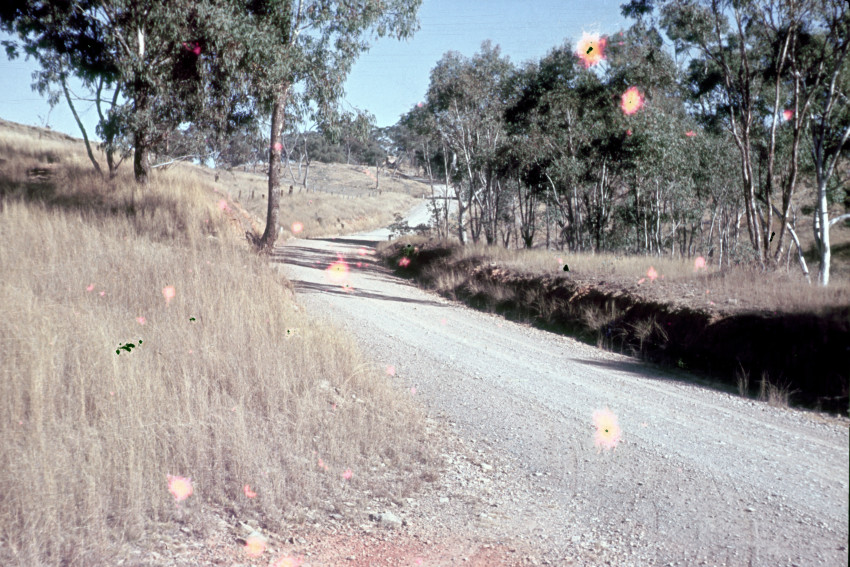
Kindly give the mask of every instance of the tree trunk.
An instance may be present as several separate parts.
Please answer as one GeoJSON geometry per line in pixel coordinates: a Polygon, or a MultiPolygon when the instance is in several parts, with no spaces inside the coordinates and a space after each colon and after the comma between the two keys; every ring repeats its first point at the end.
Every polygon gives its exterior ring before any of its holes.
{"type": "Polygon", "coordinates": [[[281,141],[285,118],[285,109],[290,87],[288,83],[282,85],[273,107],[270,141],[269,158],[268,191],[268,205],[266,225],[264,233],[256,244],[261,250],[269,251],[273,248],[279,232],[280,180],[281,158],[282,145],[281,141]]]}
{"type": "Polygon", "coordinates": [[[60,80],[65,96],[76,122],[82,133],[87,153],[88,156],[98,174],[102,177],[104,176],[101,168],[95,158],[91,149],[91,145],[85,129],[72,102],[66,82],[64,72],[60,76],[60,80]]]}

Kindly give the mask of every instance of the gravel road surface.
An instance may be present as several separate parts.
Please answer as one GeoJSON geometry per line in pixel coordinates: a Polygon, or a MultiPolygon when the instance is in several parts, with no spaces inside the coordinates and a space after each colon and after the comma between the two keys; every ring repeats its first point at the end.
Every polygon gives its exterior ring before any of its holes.
{"type": "MultiPolygon", "coordinates": [[[[528,564],[795,566],[843,566],[848,564],[848,421],[815,413],[775,408],[687,382],[687,373],[677,373],[471,309],[419,289],[358,252],[388,237],[386,230],[335,239],[291,240],[277,248],[276,261],[295,286],[299,303],[349,331],[378,365],[395,367],[395,376],[386,376],[420,400],[433,420],[451,430],[458,450],[446,453],[447,476],[400,514],[409,526],[447,534],[469,534],[496,542],[520,542],[528,564]],[[614,451],[598,451],[593,442],[593,411],[607,407],[618,417],[623,439],[614,451]],[[341,255],[349,265],[348,289],[329,279],[324,269],[341,255]]],[[[424,202],[408,215],[411,227],[428,220],[424,202]]]]}

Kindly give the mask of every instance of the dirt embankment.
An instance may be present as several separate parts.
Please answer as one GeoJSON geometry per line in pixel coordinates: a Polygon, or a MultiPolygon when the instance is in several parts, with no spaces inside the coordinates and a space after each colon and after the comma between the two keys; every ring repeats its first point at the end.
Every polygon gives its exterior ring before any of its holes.
{"type": "Polygon", "coordinates": [[[643,287],[615,276],[596,277],[571,273],[556,276],[518,273],[479,257],[453,262],[450,248],[419,244],[413,262],[400,261],[407,254],[403,241],[384,249],[383,258],[402,276],[413,278],[424,286],[479,309],[501,314],[512,320],[526,322],[543,329],[576,337],[591,344],[702,375],[719,387],[778,400],[786,396],[790,405],[841,413],[848,412],[848,384],[850,372],[850,306],[840,306],[807,313],[792,313],[749,308],[714,296],[711,301],[696,283],[657,281],[643,287]]]}

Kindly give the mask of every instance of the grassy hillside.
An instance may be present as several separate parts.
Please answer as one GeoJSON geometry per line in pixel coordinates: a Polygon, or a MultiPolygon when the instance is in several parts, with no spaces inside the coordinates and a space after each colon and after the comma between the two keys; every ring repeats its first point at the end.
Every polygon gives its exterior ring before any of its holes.
{"type": "MultiPolygon", "coordinates": [[[[0,371],[0,565],[116,565],[127,541],[156,547],[158,529],[175,525],[199,538],[210,529],[211,511],[277,532],[287,523],[329,506],[345,517],[366,491],[374,498],[401,498],[434,477],[435,451],[424,430],[423,417],[404,393],[393,388],[344,334],[300,309],[293,301],[290,284],[248,250],[244,232],[254,220],[207,171],[182,165],[155,172],[150,188],[136,188],[128,165],[111,184],[96,177],[79,140],[3,121],[0,132],[0,371]],[[191,482],[191,497],[177,490],[191,482]]],[[[371,228],[404,207],[411,198],[380,195],[355,207],[342,207],[342,197],[309,195],[329,210],[345,211],[344,222],[371,228]]],[[[321,230],[311,219],[307,194],[292,198],[292,219],[304,219],[306,233],[321,230]]]]}

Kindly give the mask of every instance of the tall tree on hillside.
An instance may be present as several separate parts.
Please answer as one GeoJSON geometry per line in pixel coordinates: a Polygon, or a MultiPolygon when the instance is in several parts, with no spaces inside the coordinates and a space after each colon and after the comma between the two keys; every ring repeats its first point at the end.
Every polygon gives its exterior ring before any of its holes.
{"type": "MultiPolygon", "coordinates": [[[[690,82],[695,96],[701,99],[722,99],[711,111],[726,115],[725,122],[740,152],[744,198],[750,239],[762,263],[777,261],[782,254],[792,201],[798,179],[800,144],[814,114],[818,111],[823,128],[814,128],[838,142],[845,131],[840,124],[842,113],[838,111],[842,70],[848,49],[848,6],[845,0],[800,0],[789,2],[776,0],[735,2],[728,0],[661,0],[662,24],[680,52],[698,46],[701,58],[690,63],[690,82]],[[781,127],[790,129],[790,149],[780,164],[781,127]],[[766,172],[762,176],[754,167],[759,145],[763,152],[766,172]],[[781,209],[773,203],[778,188],[781,199],[781,209]],[[772,226],[774,212],[779,225],[776,230],[772,226]],[[772,245],[771,234],[778,232],[779,237],[772,245]]],[[[816,226],[825,226],[816,238],[821,254],[821,284],[828,282],[829,260],[828,224],[825,199],[819,199],[816,226]]],[[[823,153],[823,188],[829,181],[830,159],[823,153]]],[[[839,156],[841,144],[832,143],[829,155],[839,156]]],[[[652,4],[652,0],[634,0],[632,4],[652,4]]]]}
{"type": "Polygon", "coordinates": [[[418,25],[416,14],[422,0],[252,0],[245,2],[231,0],[227,3],[234,23],[218,33],[214,42],[223,45],[222,52],[240,68],[243,83],[251,94],[261,112],[271,115],[268,186],[268,209],[265,231],[261,237],[249,233],[249,237],[261,250],[269,251],[277,238],[279,219],[279,197],[282,136],[287,117],[287,108],[294,106],[300,109],[316,123],[321,131],[332,134],[340,129],[339,101],[343,95],[343,85],[357,57],[369,48],[369,39],[390,34],[399,39],[410,37],[418,25]]]}
{"type": "Polygon", "coordinates": [[[221,110],[222,104],[209,104],[214,94],[220,94],[223,101],[230,97],[232,89],[224,79],[230,75],[229,60],[209,51],[209,40],[217,31],[228,27],[228,22],[215,19],[230,13],[215,8],[209,1],[103,0],[77,0],[66,2],[42,2],[30,0],[14,0],[0,5],[0,21],[4,30],[18,34],[27,53],[47,52],[66,57],[74,73],[91,84],[102,78],[121,89],[130,104],[122,115],[122,127],[132,134],[134,149],[134,172],[137,183],[146,184],[149,177],[151,148],[165,139],[178,125],[212,109],[221,110]]]}
{"type": "MultiPolygon", "coordinates": [[[[820,256],[819,282],[823,287],[829,284],[831,257],[829,234],[830,226],[848,218],[850,214],[844,214],[830,219],[828,209],[831,194],[838,193],[838,187],[831,183],[839,161],[846,161],[850,142],[850,44],[850,6],[840,0],[822,0],[816,4],[814,14],[823,27],[820,33],[802,33],[798,41],[798,48],[792,51],[789,68],[793,83],[792,107],[804,118],[794,120],[795,137],[807,116],[811,118],[812,157],[817,183],[817,201],[813,226],[816,245],[820,256]],[[811,102],[811,113],[806,113],[806,106],[811,102]]],[[[850,191],[846,186],[842,189],[847,195],[850,191]]]]}

